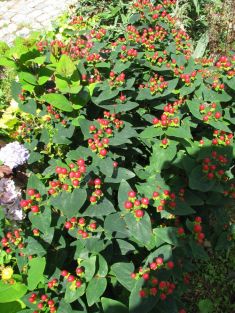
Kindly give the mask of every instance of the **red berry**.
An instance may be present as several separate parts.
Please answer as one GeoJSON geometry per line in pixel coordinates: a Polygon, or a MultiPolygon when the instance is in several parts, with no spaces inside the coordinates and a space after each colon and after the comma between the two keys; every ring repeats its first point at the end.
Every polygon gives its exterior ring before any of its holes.
{"type": "Polygon", "coordinates": [[[216,112],[214,116],[217,120],[218,119],[221,117],[221,113],[220,112],[216,112]]]}
{"type": "Polygon", "coordinates": [[[174,267],[174,262],[173,261],[169,261],[167,262],[167,266],[169,269],[173,269],[174,267]]]}
{"type": "Polygon", "coordinates": [[[99,152],[102,157],[103,155],[103,157],[107,155],[107,150],[105,149],[101,149],[99,152]]]}
{"type": "Polygon", "coordinates": [[[35,190],[33,189],[28,189],[27,193],[29,196],[33,196],[35,194],[35,190]]]}
{"type": "Polygon", "coordinates": [[[39,207],[36,205],[35,205],[31,207],[31,211],[34,213],[38,213],[39,211],[39,207]]]}
{"type": "Polygon", "coordinates": [[[201,225],[197,224],[195,225],[194,226],[194,232],[196,233],[200,233],[202,229],[201,225]]]}
{"type": "Polygon", "coordinates": [[[126,201],[124,205],[125,208],[127,209],[131,209],[133,206],[132,202],[128,201],[126,201]]]}
{"type": "Polygon", "coordinates": [[[69,283],[70,282],[72,282],[76,279],[75,278],[73,275],[69,275],[67,279],[69,283]]]}
{"type": "Polygon", "coordinates": [[[68,271],[66,270],[62,270],[61,272],[61,276],[66,277],[68,275],[68,271]]]}
{"type": "Polygon", "coordinates": [[[140,218],[144,216],[144,211],[142,210],[136,210],[135,212],[135,216],[138,218],[140,218]]]}

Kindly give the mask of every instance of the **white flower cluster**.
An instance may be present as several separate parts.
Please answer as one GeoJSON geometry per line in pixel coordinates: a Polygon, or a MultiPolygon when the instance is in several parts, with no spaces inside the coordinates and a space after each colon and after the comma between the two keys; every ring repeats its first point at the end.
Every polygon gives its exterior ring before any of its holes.
{"type": "Polygon", "coordinates": [[[6,178],[2,178],[0,181],[0,204],[3,208],[6,218],[13,220],[21,220],[25,217],[24,216],[23,212],[20,206],[20,193],[16,188],[14,181],[10,179],[6,178]]]}
{"type": "Polygon", "coordinates": [[[0,161],[1,161],[12,169],[18,166],[23,164],[28,160],[29,156],[29,151],[22,145],[18,142],[16,141],[11,143],[10,143],[0,149],[0,161]]]}

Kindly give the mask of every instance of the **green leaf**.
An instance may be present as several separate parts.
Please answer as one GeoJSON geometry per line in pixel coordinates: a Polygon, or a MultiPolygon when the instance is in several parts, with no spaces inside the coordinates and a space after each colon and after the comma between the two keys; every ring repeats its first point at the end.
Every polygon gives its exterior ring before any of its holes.
{"type": "Polygon", "coordinates": [[[30,153],[30,156],[27,162],[28,164],[32,164],[42,159],[43,158],[43,154],[42,154],[38,152],[34,152],[34,151],[30,153]]]}
{"type": "Polygon", "coordinates": [[[64,297],[64,301],[67,303],[71,303],[75,301],[79,298],[85,293],[86,285],[84,282],[80,287],[75,289],[71,288],[71,284],[69,282],[66,286],[66,289],[64,297]]]}
{"type": "Polygon", "coordinates": [[[124,208],[124,204],[127,199],[127,193],[132,190],[132,189],[128,183],[127,181],[122,179],[118,190],[118,199],[119,209],[125,211],[127,210],[124,208]]]}
{"type": "Polygon", "coordinates": [[[202,172],[202,166],[200,165],[193,169],[189,177],[189,185],[191,189],[198,190],[204,192],[206,192],[212,190],[215,184],[215,180],[211,180],[207,179],[206,175],[202,172]]]}
{"type": "Polygon", "coordinates": [[[41,100],[45,101],[56,108],[57,108],[63,111],[68,112],[72,112],[73,110],[73,108],[71,102],[67,100],[67,99],[64,95],[60,94],[52,93],[50,94],[42,95],[41,100]]]}
{"type": "Polygon", "coordinates": [[[35,174],[31,174],[28,180],[27,189],[31,188],[35,189],[42,195],[46,194],[46,189],[44,185],[41,181],[35,174]]]}
{"type": "Polygon", "coordinates": [[[187,125],[181,125],[181,127],[169,127],[166,131],[165,133],[167,136],[181,138],[192,138],[191,131],[190,132],[190,127],[187,125]]]}
{"type": "Polygon", "coordinates": [[[128,213],[124,218],[127,226],[129,230],[131,235],[140,243],[144,245],[145,245],[150,241],[152,234],[152,230],[150,218],[148,214],[148,213],[145,212],[144,216],[139,220],[136,220],[135,216],[132,213],[128,213]]]}
{"type": "Polygon", "coordinates": [[[94,277],[88,284],[87,291],[86,289],[86,294],[88,305],[88,306],[92,306],[94,303],[98,302],[99,299],[103,294],[107,286],[107,282],[106,278],[94,277]]]}
{"type": "Polygon", "coordinates": [[[177,236],[178,238],[177,228],[175,227],[161,227],[153,229],[154,234],[159,238],[165,242],[170,244],[173,245],[177,246],[178,245],[178,241],[177,236]]]}
{"type": "Polygon", "coordinates": [[[104,224],[104,228],[105,232],[113,234],[111,233],[115,232],[115,237],[118,238],[122,238],[129,237],[129,232],[126,225],[124,218],[122,217],[120,212],[119,212],[108,215],[105,219],[104,224]]]}
{"type": "Polygon", "coordinates": [[[133,263],[129,263],[119,262],[120,263],[115,263],[111,268],[114,273],[115,274],[117,279],[127,290],[131,291],[134,286],[135,282],[131,277],[131,273],[133,273],[135,269],[133,263]]]}
{"type": "Polygon", "coordinates": [[[30,260],[29,261],[28,279],[27,277],[28,285],[28,289],[30,290],[34,290],[40,282],[44,283],[44,278],[43,274],[45,269],[46,263],[46,262],[45,258],[43,258],[37,257],[30,260]]]}
{"type": "Polygon", "coordinates": [[[129,311],[127,307],[122,303],[118,301],[108,298],[104,298],[104,296],[101,300],[102,306],[104,313],[129,313],[129,311]]]}
{"type": "Polygon", "coordinates": [[[56,73],[57,73],[65,77],[69,77],[73,74],[76,69],[76,67],[74,63],[73,62],[70,57],[64,54],[63,54],[60,59],[58,63],[57,64],[56,69],[56,73]]]}
{"type": "Polygon", "coordinates": [[[202,299],[204,300],[200,300],[198,304],[198,305],[200,312],[201,313],[213,313],[214,309],[214,306],[211,300],[209,299],[202,299]]]}
{"type": "Polygon", "coordinates": [[[77,215],[79,211],[85,202],[87,197],[86,189],[82,189],[78,188],[80,189],[74,189],[72,193],[66,191],[62,191],[59,195],[56,196],[51,198],[50,201],[51,205],[60,210],[61,210],[66,217],[70,218],[77,215]]]}
{"type": "Polygon", "coordinates": [[[0,282],[0,303],[4,303],[11,302],[15,301],[21,298],[27,291],[27,287],[23,284],[22,283],[16,282],[13,284],[6,284],[5,282],[1,281],[0,282]]]}
{"type": "Polygon", "coordinates": [[[113,202],[111,202],[105,198],[101,201],[101,202],[94,205],[90,205],[85,211],[83,214],[84,216],[95,217],[100,217],[108,215],[115,212],[115,209],[112,203],[113,202]]]}
{"type": "Polygon", "coordinates": [[[0,312],[5,313],[15,313],[19,312],[22,308],[21,304],[19,303],[21,302],[13,301],[15,302],[4,303],[0,303],[0,312]]]}
{"type": "Polygon", "coordinates": [[[152,154],[150,158],[150,167],[151,171],[153,171],[160,172],[164,166],[165,167],[175,156],[177,151],[176,147],[177,143],[173,142],[166,148],[160,147],[160,145],[158,141],[157,143],[153,145],[153,150],[152,154]]]}
{"type": "MultiPolygon", "coordinates": [[[[203,57],[203,56],[205,52],[209,41],[209,37],[208,32],[205,32],[200,38],[197,43],[197,45],[194,51],[192,56],[196,59],[199,58],[203,57]]],[[[194,1],[195,7],[198,8],[198,2],[195,0],[194,1]]],[[[198,12],[198,9],[197,10],[198,12]]]]}
{"type": "Polygon", "coordinates": [[[42,256],[46,254],[46,251],[40,243],[32,237],[28,237],[27,240],[27,245],[25,249],[23,250],[25,250],[27,254],[32,255],[42,256]]]}
{"type": "Polygon", "coordinates": [[[136,282],[134,287],[131,292],[129,300],[129,312],[132,313],[147,313],[151,311],[157,302],[158,301],[158,297],[149,296],[144,298],[141,298],[139,295],[139,291],[141,290],[144,283],[143,279],[142,278],[137,281],[136,282]]]}
{"type": "Polygon", "coordinates": [[[94,256],[92,256],[88,259],[83,261],[81,264],[85,269],[86,280],[87,282],[91,280],[93,277],[96,271],[96,258],[98,257],[94,256]]]}
{"type": "Polygon", "coordinates": [[[129,170],[125,168],[119,167],[117,169],[112,176],[113,177],[106,177],[105,180],[106,183],[119,183],[123,180],[128,180],[136,176],[135,175],[135,174],[129,170]]]}
{"type": "Polygon", "coordinates": [[[33,115],[37,115],[36,114],[37,105],[34,99],[29,99],[28,102],[23,104],[24,103],[19,103],[19,107],[21,111],[22,109],[22,111],[33,115]]]}
{"type": "Polygon", "coordinates": [[[161,127],[157,128],[153,126],[148,126],[150,127],[146,127],[144,131],[140,133],[139,137],[143,139],[150,139],[155,137],[160,136],[164,134],[164,132],[161,127]]]}

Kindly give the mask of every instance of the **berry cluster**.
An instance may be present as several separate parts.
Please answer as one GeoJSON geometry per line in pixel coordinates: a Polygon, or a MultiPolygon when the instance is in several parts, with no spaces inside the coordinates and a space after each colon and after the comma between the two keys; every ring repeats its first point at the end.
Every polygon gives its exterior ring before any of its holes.
{"type": "Polygon", "coordinates": [[[174,127],[178,127],[179,125],[179,118],[174,116],[176,109],[170,104],[166,104],[168,105],[164,106],[164,112],[160,117],[160,119],[159,119],[155,117],[152,122],[153,122],[154,127],[157,127],[168,128],[169,126],[174,127]]]}
{"type": "Polygon", "coordinates": [[[167,296],[173,293],[174,289],[176,288],[175,284],[169,281],[159,281],[156,277],[156,271],[160,270],[172,270],[174,267],[174,263],[173,261],[169,261],[164,263],[164,259],[162,257],[158,257],[152,262],[151,262],[147,268],[143,269],[144,268],[139,268],[139,271],[136,273],[132,273],[131,276],[132,278],[137,280],[141,277],[143,278],[146,284],[143,289],[141,289],[139,293],[140,297],[146,297],[150,295],[155,296],[159,294],[161,300],[166,300],[167,296]]]}
{"type": "Polygon", "coordinates": [[[55,305],[55,301],[52,299],[50,299],[48,295],[44,294],[40,296],[39,294],[33,293],[32,293],[28,299],[29,302],[36,305],[38,310],[34,311],[33,313],[47,312],[54,313],[58,310],[57,309],[55,305]]]}
{"type": "Polygon", "coordinates": [[[222,117],[221,112],[217,111],[216,112],[217,104],[215,103],[210,103],[212,104],[206,103],[202,104],[200,104],[199,109],[200,112],[203,117],[204,118],[202,118],[205,123],[209,122],[211,120],[218,120],[222,117]]]}
{"type": "Polygon", "coordinates": [[[58,279],[54,278],[48,282],[48,287],[49,289],[53,289],[58,286],[58,279]]]}
{"type": "Polygon", "coordinates": [[[216,91],[223,91],[225,87],[225,85],[218,80],[220,79],[214,79],[214,80],[211,86],[212,86],[212,88],[216,91]]]}
{"type": "Polygon", "coordinates": [[[90,148],[92,151],[97,153],[100,158],[105,158],[108,152],[109,142],[110,142],[109,138],[113,136],[114,130],[114,129],[119,130],[123,127],[124,123],[116,117],[116,114],[112,114],[108,112],[104,112],[104,118],[98,118],[97,121],[99,125],[99,129],[94,125],[90,125],[89,130],[92,135],[93,133],[93,138],[88,139],[88,144],[90,148]]]}
{"type": "Polygon", "coordinates": [[[159,212],[163,211],[164,210],[171,210],[175,209],[176,205],[176,200],[175,202],[176,196],[176,194],[167,190],[163,190],[163,192],[161,192],[159,191],[161,190],[153,192],[153,193],[152,197],[154,201],[154,206],[156,207],[156,211],[159,212]]]}
{"type": "Polygon", "coordinates": [[[167,35],[167,31],[162,27],[161,26],[157,26],[153,28],[143,29],[141,33],[139,32],[135,26],[131,25],[130,24],[127,28],[128,40],[134,43],[140,43],[143,47],[149,51],[156,51],[157,49],[157,45],[156,45],[159,41],[163,41],[167,35]]]}
{"type": "Polygon", "coordinates": [[[232,65],[228,57],[226,56],[221,56],[217,62],[216,63],[216,67],[220,69],[222,69],[226,71],[230,70],[232,66],[232,65]]]}
{"type": "Polygon", "coordinates": [[[226,156],[219,154],[215,151],[212,151],[211,153],[211,157],[207,157],[203,159],[202,167],[202,171],[206,174],[207,179],[211,180],[216,179],[220,181],[227,181],[228,178],[225,172],[225,167],[227,166],[228,162],[228,160],[226,156]]]}
{"type": "Polygon", "coordinates": [[[149,199],[145,197],[140,199],[138,199],[137,193],[132,190],[128,192],[128,199],[124,204],[124,208],[129,211],[133,213],[137,220],[141,219],[144,215],[144,209],[147,209],[149,204],[149,199]]]}
{"type": "Polygon", "coordinates": [[[197,73],[197,71],[193,71],[192,73],[185,74],[181,74],[180,77],[182,81],[183,82],[184,82],[186,86],[188,86],[195,80],[197,73]]]}
{"type": "Polygon", "coordinates": [[[21,229],[17,229],[12,232],[7,232],[5,236],[1,240],[1,245],[5,252],[9,254],[13,252],[16,248],[20,249],[24,249],[23,238],[22,230],[21,229]]]}
{"type": "Polygon", "coordinates": [[[89,199],[91,204],[93,205],[97,203],[101,198],[103,195],[103,193],[101,189],[100,189],[102,182],[100,178],[95,178],[97,179],[91,180],[89,181],[89,185],[90,187],[94,187],[95,190],[93,191],[91,197],[90,195],[90,199],[89,199]]]}
{"type": "Polygon", "coordinates": [[[150,52],[146,54],[145,58],[153,64],[155,64],[159,66],[160,67],[164,64],[168,63],[167,62],[167,59],[166,54],[167,56],[167,51],[163,51],[163,52],[160,57],[160,53],[157,51],[155,52],[150,52]]]}
{"type": "Polygon", "coordinates": [[[215,145],[220,145],[227,146],[232,144],[233,136],[232,132],[231,134],[230,132],[229,134],[223,131],[215,130],[213,133],[214,138],[212,140],[212,144],[215,145]]]}
{"type": "Polygon", "coordinates": [[[70,220],[65,223],[64,227],[69,230],[77,230],[77,235],[82,238],[85,239],[91,236],[94,231],[96,231],[97,227],[97,223],[94,221],[89,221],[82,217],[80,218],[72,217],[70,220]]]}
{"type": "Polygon", "coordinates": [[[48,46],[48,42],[46,41],[40,41],[36,43],[37,48],[39,52],[43,52],[48,46]]]}
{"type": "Polygon", "coordinates": [[[94,38],[99,41],[106,35],[106,30],[103,28],[98,29],[97,31],[93,29],[90,31],[90,35],[93,39],[94,38]]]}
{"type": "Polygon", "coordinates": [[[58,122],[59,122],[63,125],[66,125],[67,123],[63,116],[50,105],[48,105],[47,108],[47,112],[48,112],[50,116],[47,116],[47,121],[51,121],[52,120],[58,122]]]}
{"type": "Polygon", "coordinates": [[[75,163],[70,163],[69,165],[69,169],[62,167],[57,166],[55,172],[58,176],[58,180],[54,180],[49,182],[50,188],[47,192],[51,195],[55,195],[59,193],[60,191],[64,190],[70,192],[71,192],[73,188],[79,188],[82,180],[83,179],[86,172],[86,167],[85,160],[81,158],[75,163]]]}
{"type": "Polygon", "coordinates": [[[235,184],[233,183],[232,182],[229,186],[228,190],[225,190],[224,192],[224,196],[231,197],[229,198],[235,199],[235,184]]]}
{"type": "Polygon", "coordinates": [[[93,54],[90,54],[86,56],[86,60],[88,63],[89,64],[95,64],[101,62],[101,58],[100,54],[96,53],[91,53],[93,54]]]}
{"type": "Polygon", "coordinates": [[[39,202],[40,202],[42,198],[40,193],[39,193],[34,189],[28,189],[27,191],[27,195],[31,198],[26,200],[21,200],[20,205],[25,211],[29,210],[33,213],[36,214],[40,213],[40,207],[39,202]]]}
{"type": "Polygon", "coordinates": [[[74,16],[70,22],[69,24],[72,25],[84,25],[85,26],[84,20],[82,16],[74,16]]]}
{"type": "Polygon", "coordinates": [[[74,290],[81,287],[83,283],[83,279],[85,272],[84,268],[82,267],[77,267],[76,270],[76,276],[75,276],[71,274],[66,270],[62,270],[61,272],[61,276],[65,278],[70,285],[70,289],[73,290],[74,290]]]}
{"type": "Polygon", "coordinates": [[[113,71],[111,71],[109,75],[110,81],[109,79],[109,84],[111,88],[114,88],[119,87],[124,85],[126,81],[125,79],[126,77],[125,73],[123,73],[123,72],[118,75],[113,71]]]}
{"type": "Polygon", "coordinates": [[[202,231],[202,227],[201,225],[202,221],[201,217],[197,216],[194,221],[193,232],[198,243],[202,244],[205,238],[205,234],[202,231]]]}
{"type": "Polygon", "coordinates": [[[119,56],[122,62],[127,62],[128,60],[132,60],[136,58],[137,58],[138,54],[137,50],[133,48],[131,48],[127,50],[127,46],[125,45],[124,45],[121,47],[122,51],[119,56]]]}
{"type": "Polygon", "coordinates": [[[138,87],[141,89],[145,88],[149,88],[151,94],[154,95],[158,93],[162,93],[168,86],[168,82],[164,81],[164,79],[163,77],[158,75],[159,74],[155,74],[154,77],[150,78],[150,79],[149,83],[143,84],[142,84],[138,87]]]}

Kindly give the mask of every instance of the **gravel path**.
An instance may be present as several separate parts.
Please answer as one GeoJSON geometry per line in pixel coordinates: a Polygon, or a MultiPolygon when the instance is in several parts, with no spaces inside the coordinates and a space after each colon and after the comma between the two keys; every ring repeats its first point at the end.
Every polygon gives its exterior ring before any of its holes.
{"type": "Polygon", "coordinates": [[[46,29],[50,29],[51,25],[51,22],[71,5],[76,3],[78,1],[72,0],[8,0],[2,1],[0,0],[0,41],[4,41],[11,44],[16,36],[21,36],[25,37],[33,30],[46,29]]]}

